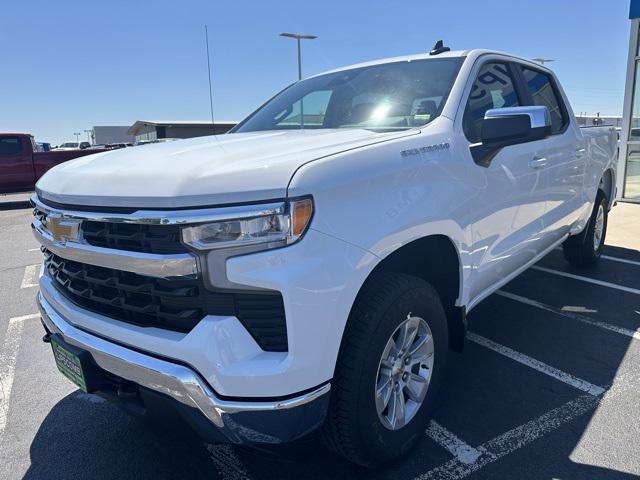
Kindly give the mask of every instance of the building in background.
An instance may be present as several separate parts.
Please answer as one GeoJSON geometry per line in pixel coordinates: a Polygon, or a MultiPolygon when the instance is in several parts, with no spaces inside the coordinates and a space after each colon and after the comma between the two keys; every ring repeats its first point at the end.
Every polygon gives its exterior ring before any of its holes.
{"type": "Polygon", "coordinates": [[[119,143],[134,143],[134,136],[127,133],[129,126],[93,126],[91,133],[91,143],[94,145],[99,145],[119,143]]]}
{"type": "Polygon", "coordinates": [[[238,123],[234,121],[216,121],[214,125],[209,121],[156,121],[140,120],[135,122],[132,126],[128,128],[127,133],[135,138],[135,143],[139,142],[154,141],[162,139],[180,139],[197,137],[218,134],[222,134],[227,132],[238,123]]]}
{"type": "MultiPolygon", "coordinates": [[[[595,114],[579,113],[575,115],[578,123],[581,126],[612,126],[617,129],[621,129],[623,122],[623,116],[619,115],[605,115],[595,114]]],[[[636,122],[633,128],[640,126],[640,122],[636,122]]]]}
{"type": "Polygon", "coordinates": [[[640,128],[639,124],[640,116],[640,44],[639,40],[640,8],[640,0],[630,0],[630,16],[631,24],[628,57],[626,81],[623,109],[623,121],[619,154],[620,160],[618,171],[618,196],[631,201],[640,202],[640,128]]]}

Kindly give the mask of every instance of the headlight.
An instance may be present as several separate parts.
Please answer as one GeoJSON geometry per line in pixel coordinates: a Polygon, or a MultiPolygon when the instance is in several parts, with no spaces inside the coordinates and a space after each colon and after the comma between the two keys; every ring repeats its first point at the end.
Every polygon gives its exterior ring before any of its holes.
{"type": "Polygon", "coordinates": [[[274,248],[294,243],[305,233],[313,214],[313,203],[311,198],[303,198],[260,210],[260,205],[256,206],[257,210],[246,216],[186,227],[182,229],[182,239],[184,243],[198,250],[205,250],[240,247],[252,245],[264,245],[264,249],[274,248]]]}

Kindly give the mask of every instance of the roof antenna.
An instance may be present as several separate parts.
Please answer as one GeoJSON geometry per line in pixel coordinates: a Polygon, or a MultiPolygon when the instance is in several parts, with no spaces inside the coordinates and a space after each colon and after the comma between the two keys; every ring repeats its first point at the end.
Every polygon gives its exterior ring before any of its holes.
{"type": "Polygon", "coordinates": [[[442,40],[438,40],[435,44],[433,48],[429,53],[431,55],[437,55],[445,52],[449,52],[451,48],[444,46],[444,45],[442,40]]]}
{"type": "Polygon", "coordinates": [[[211,68],[210,61],[209,44],[208,31],[208,27],[205,23],[205,34],[206,52],[207,58],[208,80],[209,90],[210,104],[211,122],[212,132],[215,137],[215,133],[216,135],[215,128],[214,114],[213,103],[212,83],[211,76],[211,68]]]}

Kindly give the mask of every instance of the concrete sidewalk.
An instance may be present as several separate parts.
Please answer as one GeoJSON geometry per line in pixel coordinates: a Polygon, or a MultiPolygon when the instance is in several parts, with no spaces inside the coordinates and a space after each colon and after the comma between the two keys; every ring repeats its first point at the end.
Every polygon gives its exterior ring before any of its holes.
{"type": "Polygon", "coordinates": [[[629,249],[640,250],[640,204],[622,202],[618,202],[616,206],[609,212],[608,225],[606,236],[606,244],[612,246],[623,247],[629,249]]]}

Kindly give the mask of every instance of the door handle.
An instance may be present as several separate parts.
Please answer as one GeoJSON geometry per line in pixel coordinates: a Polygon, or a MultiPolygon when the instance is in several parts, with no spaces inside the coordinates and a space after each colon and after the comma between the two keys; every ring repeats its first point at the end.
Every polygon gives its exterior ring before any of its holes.
{"type": "Polygon", "coordinates": [[[586,154],[586,148],[581,148],[579,147],[575,149],[575,152],[577,157],[581,157],[585,152],[586,154]]]}
{"type": "Polygon", "coordinates": [[[534,169],[538,169],[542,168],[546,165],[548,161],[547,158],[543,157],[536,157],[529,161],[529,166],[534,169]]]}

